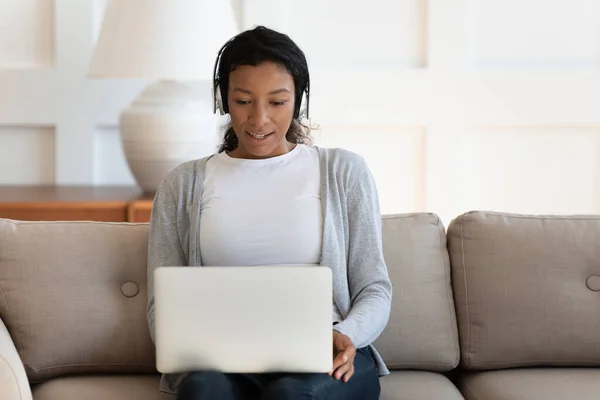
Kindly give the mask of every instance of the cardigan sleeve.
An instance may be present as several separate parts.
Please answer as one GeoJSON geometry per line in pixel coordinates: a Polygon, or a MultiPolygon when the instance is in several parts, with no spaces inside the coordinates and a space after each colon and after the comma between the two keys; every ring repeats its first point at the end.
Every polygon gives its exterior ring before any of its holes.
{"type": "Polygon", "coordinates": [[[181,218],[181,204],[178,203],[176,194],[170,187],[168,179],[165,179],[156,193],[154,198],[150,221],[148,244],[147,285],[148,296],[147,307],[147,320],[151,338],[155,344],[154,313],[154,291],[153,274],[155,269],[162,266],[184,266],[188,264],[186,237],[181,235],[178,222],[181,218]]]}
{"type": "Polygon", "coordinates": [[[366,347],[376,340],[383,331],[388,322],[391,308],[392,286],[383,254],[382,237],[382,226],[378,192],[372,174],[363,158],[359,156],[359,161],[352,171],[347,193],[348,231],[348,243],[347,270],[351,304],[350,312],[343,321],[335,325],[334,329],[349,337],[357,348],[366,347]]]}

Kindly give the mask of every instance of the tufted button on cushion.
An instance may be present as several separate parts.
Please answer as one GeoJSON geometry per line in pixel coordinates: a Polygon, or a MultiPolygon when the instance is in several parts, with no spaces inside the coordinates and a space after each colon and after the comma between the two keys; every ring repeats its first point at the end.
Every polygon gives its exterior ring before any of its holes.
{"type": "Polygon", "coordinates": [[[129,282],[124,283],[121,288],[123,295],[130,298],[136,296],[139,292],[139,286],[134,283],[129,281],[129,282]]]}
{"type": "Polygon", "coordinates": [[[600,276],[593,275],[588,278],[586,282],[588,288],[593,291],[600,291],[600,276]]]}

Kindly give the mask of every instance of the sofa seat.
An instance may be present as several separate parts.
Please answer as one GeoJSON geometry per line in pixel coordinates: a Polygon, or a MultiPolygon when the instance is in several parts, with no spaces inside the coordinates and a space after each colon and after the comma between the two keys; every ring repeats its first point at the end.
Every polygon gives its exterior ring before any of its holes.
{"type": "Polygon", "coordinates": [[[419,371],[392,371],[390,375],[386,376],[381,379],[382,389],[380,400],[432,400],[436,399],[451,400],[464,400],[464,398],[453,384],[446,377],[439,373],[419,371]]]}
{"type": "Polygon", "coordinates": [[[113,375],[91,376],[76,376],[56,378],[32,387],[33,396],[34,400],[116,400],[174,400],[176,397],[163,393],[158,390],[160,378],[158,375],[113,375]]]}
{"type": "MultiPolygon", "coordinates": [[[[110,376],[79,376],[56,378],[46,382],[33,386],[33,400],[107,400],[174,400],[176,397],[158,391],[160,375],[114,375],[110,376]]],[[[382,379],[382,391],[381,400],[429,400],[433,399],[456,400],[465,400],[456,388],[447,378],[440,374],[431,372],[407,371],[395,371],[382,379]]]]}
{"type": "Polygon", "coordinates": [[[535,369],[515,369],[473,373],[463,376],[460,383],[461,390],[466,400],[554,400],[596,400],[600,398],[600,368],[561,368],[535,369]]]}

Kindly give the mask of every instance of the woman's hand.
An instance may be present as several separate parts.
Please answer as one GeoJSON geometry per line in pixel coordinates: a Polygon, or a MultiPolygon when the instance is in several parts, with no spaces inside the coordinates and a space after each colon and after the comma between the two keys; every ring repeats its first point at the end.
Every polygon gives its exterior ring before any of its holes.
{"type": "Polygon", "coordinates": [[[333,364],[333,368],[328,374],[336,379],[343,379],[344,382],[348,382],[354,373],[354,360],[356,353],[356,348],[349,337],[334,330],[333,335],[333,355],[334,359],[333,364]]]}

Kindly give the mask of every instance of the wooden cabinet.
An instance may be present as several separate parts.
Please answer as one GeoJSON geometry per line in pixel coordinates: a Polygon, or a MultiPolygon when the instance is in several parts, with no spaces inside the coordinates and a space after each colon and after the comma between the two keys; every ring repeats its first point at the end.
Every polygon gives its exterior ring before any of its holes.
{"type": "Polygon", "coordinates": [[[115,222],[149,222],[154,194],[141,192],[139,188],[131,187],[70,186],[0,186],[0,218],[36,221],[48,221],[65,220],[70,221],[81,220],[115,222]]]}
{"type": "Polygon", "coordinates": [[[127,220],[130,222],[148,222],[150,219],[153,202],[152,199],[139,199],[129,203],[128,208],[128,215],[127,220]]]}

